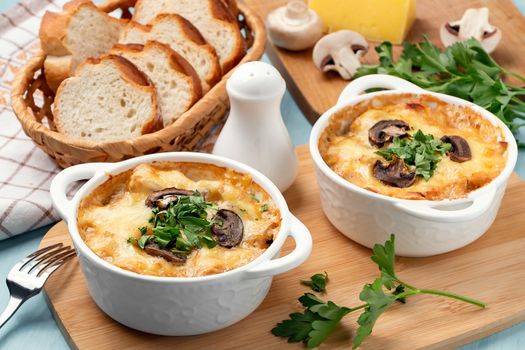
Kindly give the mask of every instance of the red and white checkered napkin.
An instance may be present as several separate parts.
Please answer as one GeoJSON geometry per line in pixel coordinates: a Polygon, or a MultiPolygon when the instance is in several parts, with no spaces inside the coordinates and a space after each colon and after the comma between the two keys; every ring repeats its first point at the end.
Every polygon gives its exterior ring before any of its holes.
{"type": "Polygon", "coordinates": [[[58,220],[58,216],[53,211],[50,197],[48,192],[51,179],[59,170],[54,161],[38,148],[24,133],[11,108],[10,95],[11,83],[17,71],[39,47],[38,38],[39,24],[44,11],[48,9],[56,11],[60,9],[65,1],[61,0],[26,0],[20,2],[5,13],[0,13],[0,240],[30,231],[58,220]]]}

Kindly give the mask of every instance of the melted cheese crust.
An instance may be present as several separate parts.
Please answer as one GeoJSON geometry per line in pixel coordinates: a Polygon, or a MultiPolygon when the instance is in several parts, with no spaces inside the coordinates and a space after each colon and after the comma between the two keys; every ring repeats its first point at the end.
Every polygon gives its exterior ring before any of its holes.
{"type": "MultiPolygon", "coordinates": [[[[436,200],[462,198],[472,191],[485,185],[498,176],[505,166],[507,157],[507,146],[500,128],[493,125],[469,108],[448,105],[433,97],[402,94],[381,96],[341,111],[334,116],[320,138],[319,149],[324,160],[331,169],[348,181],[368,190],[388,196],[405,199],[436,200]],[[377,160],[386,161],[375,153],[378,149],[369,144],[368,130],[380,120],[399,119],[408,123],[411,127],[411,134],[420,129],[427,134],[431,134],[438,139],[445,135],[459,135],[468,141],[473,159],[462,163],[452,161],[445,155],[438,164],[433,176],[427,182],[419,175],[414,185],[406,188],[397,188],[384,184],[373,176],[372,168],[377,160]]],[[[388,143],[382,148],[388,148],[388,143]]]]}
{"type": "Polygon", "coordinates": [[[229,169],[206,164],[189,163],[158,162],[150,164],[142,164],[131,170],[113,177],[103,184],[81,201],[78,214],[78,226],[80,234],[86,243],[98,256],[112,264],[127,270],[146,275],[188,277],[216,274],[237,268],[250,262],[263,253],[271,243],[279,230],[281,221],[280,213],[267,193],[246,174],[242,174],[229,169]],[[194,250],[189,256],[185,264],[180,265],[171,263],[162,258],[149,255],[135,245],[127,243],[129,237],[140,238],[139,227],[146,226],[152,210],[143,203],[150,192],[169,187],[196,190],[206,194],[206,199],[217,204],[219,208],[233,210],[242,218],[244,225],[244,238],[239,246],[229,249],[218,246],[211,249],[203,248],[194,250]],[[264,204],[269,210],[260,210],[264,204]]]}

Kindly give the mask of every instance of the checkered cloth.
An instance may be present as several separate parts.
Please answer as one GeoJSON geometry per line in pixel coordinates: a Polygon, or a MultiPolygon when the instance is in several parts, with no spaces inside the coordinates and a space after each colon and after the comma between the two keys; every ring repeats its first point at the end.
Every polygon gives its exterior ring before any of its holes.
{"type": "MultiPolygon", "coordinates": [[[[0,241],[41,227],[59,220],[58,216],[53,210],[49,193],[50,182],[55,174],[60,170],[56,164],[25,135],[11,107],[10,96],[11,83],[17,72],[39,48],[38,34],[41,18],[46,10],[60,11],[67,0],[22,0],[5,13],[0,13],[0,241]]],[[[210,152],[220,129],[219,125],[199,146],[199,151],[210,152]]]]}
{"type": "Polygon", "coordinates": [[[48,191],[51,179],[59,170],[55,163],[25,135],[11,108],[10,97],[10,86],[18,70],[39,47],[38,38],[38,31],[41,18],[46,9],[59,11],[65,1],[61,0],[26,0],[20,2],[5,13],[0,13],[0,240],[38,228],[58,220],[58,216],[53,211],[48,191]]]}

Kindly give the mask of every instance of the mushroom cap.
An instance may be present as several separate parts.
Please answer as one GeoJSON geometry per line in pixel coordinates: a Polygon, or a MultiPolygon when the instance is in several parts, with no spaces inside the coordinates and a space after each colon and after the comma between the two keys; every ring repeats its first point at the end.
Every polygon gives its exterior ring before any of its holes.
{"type": "Polygon", "coordinates": [[[194,194],[194,191],[184,189],[180,189],[173,187],[169,187],[171,188],[167,188],[157,191],[151,192],[147,197],[145,201],[146,206],[151,207],[157,207],[161,209],[167,208],[171,202],[177,201],[179,196],[190,196],[194,194]]]}
{"type": "Polygon", "coordinates": [[[167,249],[162,249],[157,243],[153,242],[151,238],[150,238],[144,247],[144,251],[150,255],[159,257],[163,258],[168,261],[173,263],[177,263],[181,264],[186,262],[187,258],[187,255],[176,254],[167,249]]]}
{"type": "Polygon", "coordinates": [[[410,126],[406,122],[402,120],[392,119],[394,120],[382,120],[373,125],[369,130],[369,141],[372,146],[381,147],[387,142],[392,141],[394,137],[404,137],[408,135],[407,131],[410,130],[410,126]]]}
{"type": "Polygon", "coordinates": [[[463,138],[459,136],[454,135],[448,136],[450,135],[446,135],[441,138],[441,141],[447,143],[451,144],[451,147],[447,154],[450,158],[453,161],[462,163],[471,159],[472,157],[471,150],[469,145],[467,141],[463,138]]]}
{"type": "Polygon", "coordinates": [[[360,34],[356,32],[348,30],[341,30],[326,35],[319,40],[316,44],[313,51],[313,59],[315,66],[321,69],[326,62],[326,58],[333,55],[336,52],[343,48],[351,48],[356,54],[361,51],[360,56],[364,55],[368,50],[369,46],[365,38],[360,34]]]}
{"type": "Polygon", "coordinates": [[[230,210],[222,209],[217,212],[215,218],[221,222],[213,224],[211,229],[213,234],[217,238],[217,242],[221,247],[231,248],[240,244],[243,238],[244,228],[242,220],[236,213],[230,210]]]}
{"type": "Polygon", "coordinates": [[[290,50],[297,51],[306,49],[311,47],[323,36],[323,23],[320,17],[314,10],[310,9],[304,1],[296,0],[292,0],[285,6],[280,7],[272,11],[267,17],[266,26],[270,39],[276,46],[290,50]]]}
{"type": "Polygon", "coordinates": [[[415,171],[411,171],[407,168],[403,159],[396,157],[386,166],[379,160],[377,160],[373,167],[373,173],[374,177],[386,184],[394,187],[405,188],[413,185],[416,179],[416,175],[415,171]]]}
{"type": "Polygon", "coordinates": [[[473,38],[477,39],[483,48],[488,54],[495,50],[501,39],[501,30],[489,23],[489,9],[485,7],[477,9],[471,8],[466,10],[461,20],[443,23],[440,29],[440,37],[444,46],[449,46],[455,43],[464,41],[473,38]]]}

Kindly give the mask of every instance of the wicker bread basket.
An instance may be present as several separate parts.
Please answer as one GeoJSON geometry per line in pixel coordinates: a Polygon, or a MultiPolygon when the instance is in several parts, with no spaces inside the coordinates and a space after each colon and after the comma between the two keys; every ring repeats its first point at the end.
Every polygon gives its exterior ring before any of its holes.
{"type": "MultiPolygon", "coordinates": [[[[41,52],[30,59],[17,75],[12,86],[12,106],[25,132],[30,138],[62,167],[88,162],[114,162],[146,154],[171,151],[193,150],[208,134],[211,129],[222,121],[229,107],[229,102],[226,90],[226,81],[234,69],[229,72],[189,110],[182,115],[172,124],[156,132],[125,141],[97,143],[92,141],[72,138],[55,131],[53,123],[52,106],[54,95],[47,85],[43,71],[45,53],[41,52]]],[[[239,8],[239,24],[249,49],[240,63],[257,60],[261,57],[265,49],[266,37],[264,25],[258,16],[241,2],[239,8]]],[[[129,7],[134,4],[134,0],[108,0],[99,6],[106,12],[121,11],[121,17],[125,18],[130,16],[129,7]]]]}

